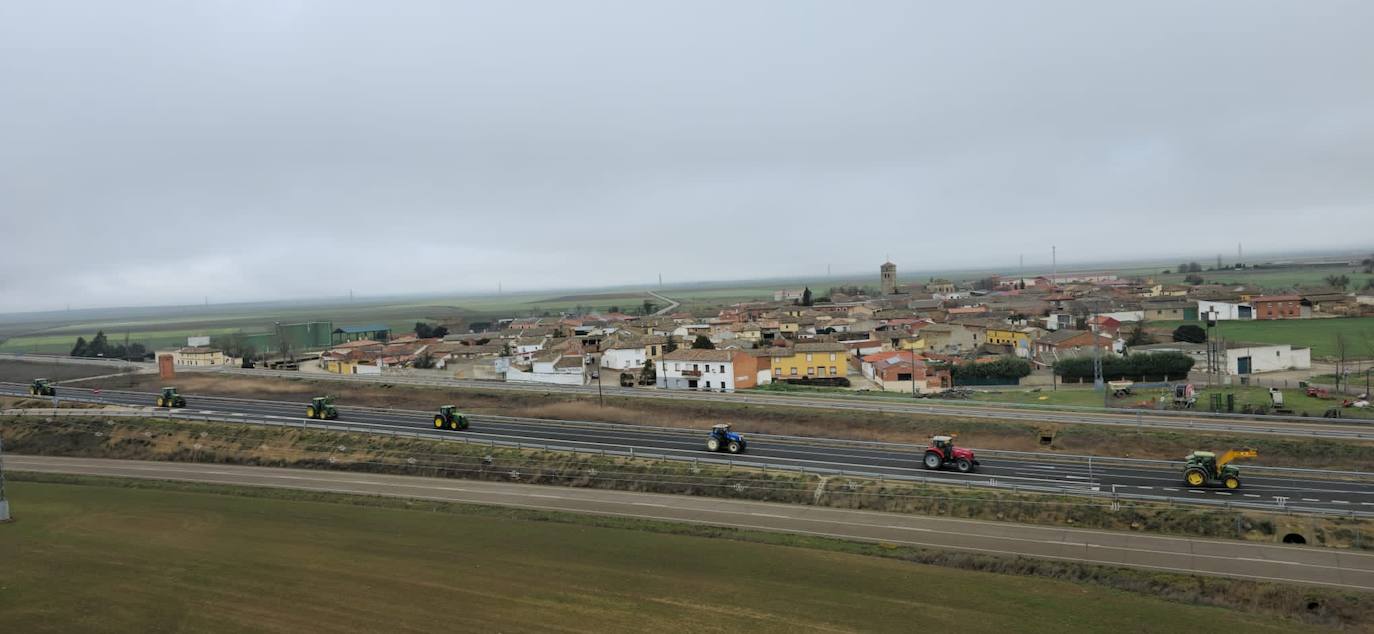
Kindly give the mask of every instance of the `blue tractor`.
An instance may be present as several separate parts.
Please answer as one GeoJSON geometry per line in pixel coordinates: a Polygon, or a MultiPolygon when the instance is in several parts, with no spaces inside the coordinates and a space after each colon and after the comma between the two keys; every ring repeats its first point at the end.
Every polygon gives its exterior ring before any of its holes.
{"type": "Polygon", "coordinates": [[[717,424],[712,427],[706,443],[707,450],[715,452],[725,451],[734,455],[745,451],[747,443],[739,433],[731,431],[729,424],[717,424]]]}

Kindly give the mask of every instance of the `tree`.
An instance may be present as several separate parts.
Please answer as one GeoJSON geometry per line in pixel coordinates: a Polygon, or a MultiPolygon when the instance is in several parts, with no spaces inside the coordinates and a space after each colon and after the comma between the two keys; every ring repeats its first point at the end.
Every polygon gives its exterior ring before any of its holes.
{"type": "Polygon", "coordinates": [[[97,331],[97,334],[91,341],[87,348],[87,356],[94,357],[99,357],[106,356],[109,351],[109,347],[107,339],[103,331],[97,331]]]}
{"type": "Polygon", "coordinates": [[[620,306],[616,305],[613,305],[609,307],[608,308],[608,312],[611,313],[621,313],[620,306]]]}
{"type": "Polygon", "coordinates": [[[1147,323],[1142,319],[1136,322],[1126,341],[1127,346],[1133,346],[1146,345],[1154,342],[1154,338],[1145,330],[1147,323]]]}
{"type": "MultiPolygon", "coordinates": [[[[1125,379],[1139,381],[1185,378],[1195,362],[1191,356],[1175,352],[1162,352],[1160,353],[1136,353],[1121,357],[1104,356],[1101,360],[1104,377],[1110,380],[1125,379]]],[[[1089,355],[1058,360],[1053,367],[1054,373],[1068,380],[1092,380],[1094,375],[1093,358],[1089,355]]]]}
{"type": "Polygon", "coordinates": [[[691,346],[692,349],[715,349],[715,346],[707,336],[703,334],[698,334],[691,346]]]}
{"type": "Polygon", "coordinates": [[[805,306],[813,306],[813,297],[809,287],[805,287],[800,301],[800,305],[805,306]]]}
{"type": "Polygon", "coordinates": [[[653,360],[649,360],[640,371],[638,380],[641,385],[656,385],[656,364],[653,360]]]}
{"type": "Polygon", "coordinates": [[[445,326],[440,325],[433,328],[431,332],[431,337],[436,338],[443,338],[449,334],[449,329],[445,326]]]}
{"type": "Polygon", "coordinates": [[[432,327],[428,324],[424,322],[416,322],[414,328],[414,334],[419,338],[430,338],[432,335],[432,327]]]}
{"type": "Polygon", "coordinates": [[[1344,290],[1350,285],[1350,277],[1344,274],[1336,275],[1332,274],[1325,277],[1324,280],[1327,285],[1344,290]]]}
{"type": "Polygon", "coordinates": [[[1190,324],[1185,324],[1180,326],[1173,331],[1172,337],[1174,342],[1205,343],[1207,340],[1206,330],[1201,326],[1190,324]]]}
{"type": "Polygon", "coordinates": [[[1374,273],[1374,256],[1366,258],[1361,261],[1361,265],[1363,266],[1363,272],[1367,274],[1374,273]]]}
{"type": "Polygon", "coordinates": [[[75,344],[70,353],[70,356],[77,357],[83,357],[87,356],[88,343],[83,336],[79,336],[75,344]]]}
{"type": "Polygon", "coordinates": [[[656,304],[648,299],[644,299],[641,308],[641,314],[646,316],[653,314],[656,310],[656,304]]]}
{"type": "Polygon", "coordinates": [[[435,367],[435,361],[432,356],[427,350],[416,357],[412,364],[414,368],[421,369],[429,369],[435,367]]]}
{"type": "Polygon", "coordinates": [[[1184,282],[1190,285],[1200,285],[1204,283],[1204,278],[1196,273],[1191,273],[1184,277],[1184,282]]]}
{"type": "Polygon", "coordinates": [[[993,380],[1013,381],[1029,375],[1032,371],[1029,362],[1023,359],[1010,356],[1004,356],[988,362],[973,362],[954,365],[950,368],[952,377],[956,384],[967,384],[971,382],[986,382],[993,380]]]}
{"type": "Polygon", "coordinates": [[[664,353],[670,353],[675,351],[679,348],[676,342],[671,335],[666,339],[668,339],[663,349],[664,353]]]}

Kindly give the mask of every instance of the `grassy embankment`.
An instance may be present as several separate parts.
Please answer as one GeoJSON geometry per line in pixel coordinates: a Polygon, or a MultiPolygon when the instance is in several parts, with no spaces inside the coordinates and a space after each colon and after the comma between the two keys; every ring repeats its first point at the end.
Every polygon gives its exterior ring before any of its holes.
{"type": "MultiPolygon", "coordinates": [[[[1374,461],[1374,442],[1339,442],[1271,436],[1245,436],[1229,433],[1192,433],[1087,425],[1023,423],[913,414],[844,411],[707,401],[663,400],[608,397],[606,407],[597,407],[595,398],[568,394],[437,388],[396,385],[370,386],[346,384],[327,380],[277,379],[187,374],[176,379],[179,389],[193,399],[196,394],[306,402],[312,396],[342,391],[339,406],[345,409],[350,405],[427,410],[451,402],[470,413],[704,429],[717,422],[728,421],[744,432],[913,443],[925,443],[932,434],[956,432],[967,446],[989,449],[1043,451],[1038,441],[1042,430],[1054,434],[1052,449],[1074,454],[1145,458],[1178,459],[1195,449],[1246,446],[1260,449],[1263,465],[1310,467],[1315,461],[1334,469],[1367,469],[1374,461]]],[[[86,387],[156,391],[162,383],[155,375],[131,375],[86,382],[86,387]]]]}
{"type": "Polygon", "coordinates": [[[1272,542],[1288,532],[1306,533],[1310,543],[1341,547],[1374,548],[1374,523],[1341,518],[1303,518],[1299,523],[1286,515],[1124,501],[1115,512],[1105,500],[988,489],[928,485],[850,477],[734,468],[682,462],[619,458],[596,454],[498,448],[480,444],[271,427],[152,419],[103,419],[97,415],[87,419],[44,419],[40,417],[8,417],[0,428],[7,450],[22,454],[255,465],[418,475],[717,497],[1002,521],[1128,530],[1272,542]]]}
{"type": "Polygon", "coordinates": [[[10,491],[21,520],[0,527],[0,553],[7,566],[0,603],[0,630],[20,632],[246,630],[279,632],[405,630],[546,631],[555,625],[563,631],[910,631],[912,625],[969,632],[1180,631],[1204,622],[1257,632],[1303,632],[1317,624],[1367,628],[1370,605],[1359,595],[1223,579],[1200,584],[1176,577],[1105,568],[1082,570],[1050,563],[946,555],[941,567],[919,563],[934,555],[916,549],[656,522],[405,500],[189,484],[38,476],[13,482],[10,491]],[[963,565],[984,570],[1001,568],[1013,574],[951,569],[963,565]]]}
{"type": "MultiPolygon", "coordinates": [[[[1103,391],[1075,387],[1056,390],[1034,390],[1011,388],[994,392],[976,392],[972,400],[986,402],[1104,408],[1141,408],[1167,409],[1159,405],[1161,397],[1172,397],[1166,389],[1137,389],[1130,395],[1121,398],[1111,397],[1105,407],[1103,391]]],[[[1199,386],[1197,393],[1197,411],[1208,411],[1211,393],[1234,394],[1236,413],[1241,413],[1246,406],[1270,408],[1271,402],[1267,387],[1255,386],[1236,386],[1215,390],[1199,386]]],[[[1303,389],[1294,388],[1282,389],[1286,407],[1293,410],[1294,415],[1320,418],[1329,408],[1341,406],[1341,399],[1333,395],[1328,398],[1308,397],[1303,389]]],[[[1374,418],[1374,408],[1341,408],[1342,417],[1374,418]]]]}

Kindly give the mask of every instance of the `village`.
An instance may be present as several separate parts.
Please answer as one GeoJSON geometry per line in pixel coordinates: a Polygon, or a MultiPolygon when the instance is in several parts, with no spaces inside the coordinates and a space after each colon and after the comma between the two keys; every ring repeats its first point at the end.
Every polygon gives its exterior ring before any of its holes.
{"type": "MultiPolygon", "coordinates": [[[[290,327],[308,330],[307,341],[279,346],[287,352],[272,365],[313,373],[426,376],[556,385],[607,385],[615,387],[716,392],[793,387],[934,396],[958,389],[994,386],[1043,386],[1114,378],[1053,371],[1074,359],[1111,359],[1134,353],[1172,353],[1193,359],[1191,371],[1221,382],[1246,384],[1262,376],[1299,377],[1314,372],[1312,349],[1291,343],[1253,342],[1226,336],[1226,323],[1352,317],[1374,313],[1373,298],[1331,287],[1276,294],[1236,285],[1158,283],[1151,279],[1099,272],[985,278],[957,283],[939,278],[902,283],[894,263],[884,262],[872,286],[780,289],[770,301],[741,302],[715,309],[672,305],[662,309],[648,298],[633,316],[622,310],[502,318],[451,334],[447,326],[419,323],[415,332],[394,332],[384,324],[334,327],[328,321],[290,327]]],[[[187,348],[165,351],[180,366],[241,364],[232,344],[216,347],[204,336],[187,348]]]]}

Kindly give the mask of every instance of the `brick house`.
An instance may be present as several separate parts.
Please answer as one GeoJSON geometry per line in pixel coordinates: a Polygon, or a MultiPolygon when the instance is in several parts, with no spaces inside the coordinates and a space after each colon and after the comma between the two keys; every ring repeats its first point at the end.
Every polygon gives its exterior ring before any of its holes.
{"type": "Polygon", "coordinates": [[[1253,307],[1254,318],[1258,320],[1293,319],[1298,319],[1310,316],[1310,312],[1304,314],[1302,297],[1295,294],[1290,295],[1277,295],[1259,296],[1252,298],[1250,302],[1253,307]]]}

